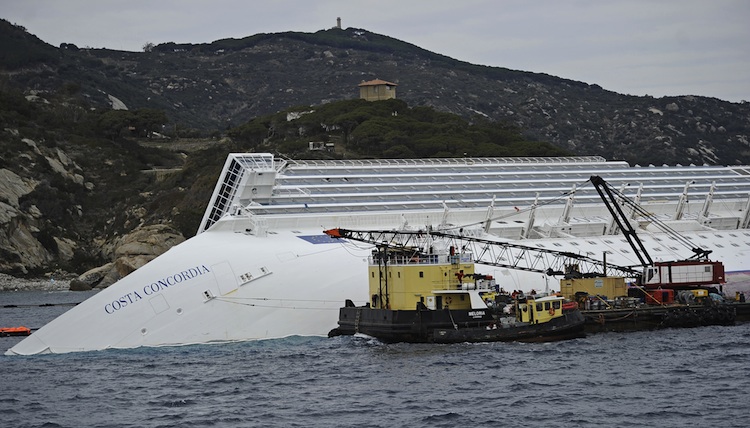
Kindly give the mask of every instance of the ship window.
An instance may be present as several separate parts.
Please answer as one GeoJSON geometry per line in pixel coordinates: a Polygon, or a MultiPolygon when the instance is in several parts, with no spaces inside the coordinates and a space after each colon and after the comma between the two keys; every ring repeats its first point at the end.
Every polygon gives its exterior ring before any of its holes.
{"type": "Polygon", "coordinates": [[[536,309],[537,311],[541,311],[543,310],[542,303],[537,303],[536,305],[536,309]]]}
{"type": "Polygon", "coordinates": [[[552,244],[555,246],[558,247],[562,247],[562,244],[556,242],[552,244]]]}
{"type": "Polygon", "coordinates": [[[400,278],[401,276],[401,272],[399,272],[401,271],[397,272],[397,277],[400,278]]]}
{"type": "Polygon", "coordinates": [[[708,238],[704,235],[698,234],[699,237],[703,239],[707,239],[708,238]]]}
{"type": "Polygon", "coordinates": [[[371,272],[371,277],[374,278],[374,272],[371,272]]]}
{"type": "Polygon", "coordinates": [[[545,248],[545,246],[546,245],[540,243],[536,244],[538,247],[545,248]]]}
{"type": "Polygon", "coordinates": [[[621,249],[621,252],[626,254],[630,252],[626,249],[621,249]]]}
{"type": "Polygon", "coordinates": [[[605,253],[608,254],[613,254],[613,251],[609,250],[606,250],[605,253]]]}
{"type": "Polygon", "coordinates": [[[669,248],[672,250],[678,250],[678,248],[676,247],[670,246],[669,248]]]}
{"type": "Polygon", "coordinates": [[[545,310],[549,310],[551,307],[550,302],[545,302],[544,304],[544,308],[545,310]]]}
{"type": "Polygon", "coordinates": [[[657,241],[661,241],[661,239],[657,237],[654,237],[654,240],[657,241]]]}
{"type": "Polygon", "coordinates": [[[711,271],[710,266],[705,266],[704,268],[704,272],[709,272],[711,271]]]}
{"type": "Polygon", "coordinates": [[[605,239],[604,242],[610,244],[614,243],[610,240],[605,239]]]}
{"type": "Polygon", "coordinates": [[[422,278],[424,277],[424,272],[422,271],[419,272],[419,277],[422,278]]]}
{"type": "Polygon", "coordinates": [[[574,246],[578,246],[580,244],[576,241],[573,241],[569,243],[574,246]]]}
{"type": "Polygon", "coordinates": [[[733,237],[737,237],[737,235],[733,233],[729,233],[729,236],[733,237]]]}
{"type": "Polygon", "coordinates": [[[721,238],[723,238],[723,235],[719,234],[717,234],[714,236],[721,238]]]}
{"type": "Polygon", "coordinates": [[[732,246],[739,247],[740,245],[736,243],[732,243],[732,246]]]}
{"type": "Polygon", "coordinates": [[[662,251],[662,249],[658,247],[656,247],[652,249],[657,252],[662,251]]]}
{"type": "Polygon", "coordinates": [[[716,247],[720,248],[724,248],[724,246],[720,244],[715,244],[716,247]]]}
{"type": "Polygon", "coordinates": [[[561,303],[559,300],[557,301],[552,302],[552,305],[554,309],[560,309],[561,305],[561,303]]]}
{"type": "Polygon", "coordinates": [[[589,244],[594,245],[597,244],[593,241],[585,241],[589,244]]]}

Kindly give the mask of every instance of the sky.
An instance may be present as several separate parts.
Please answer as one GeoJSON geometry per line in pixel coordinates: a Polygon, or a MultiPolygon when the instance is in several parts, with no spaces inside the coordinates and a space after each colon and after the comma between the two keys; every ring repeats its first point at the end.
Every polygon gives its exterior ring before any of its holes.
{"type": "MultiPolygon", "coordinates": [[[[592,84],[623,94],[661,96],[700,95],[735,102],[750,101],[750,0],[377,0],[63,0],[0,0],[0,17],[21,26],[47,43],[58,47],[63,42],[85,47],[140,51],[146,43],[206,43],[225,38],[242,38],[256,34],[291,31],[313,32],[335,26],[337,17],[341,18],[343,28],[354,27],[395,38],[443,55],[476,64],[542,73],[592,84]]],[[[399,76],[381,76],[387,80],[397,80],[399,76]]]]}

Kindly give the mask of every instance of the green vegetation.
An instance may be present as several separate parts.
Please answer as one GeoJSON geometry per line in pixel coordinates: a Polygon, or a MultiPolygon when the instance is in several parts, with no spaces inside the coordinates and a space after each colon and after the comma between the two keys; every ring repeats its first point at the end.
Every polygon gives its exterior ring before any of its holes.
{"type": "Polygon", "coordinates": [[[57,266],[72,271],[101,264],[103,256],[87,245],[102,237],[119,235],[133,227],[134,220],[128,212],[144,200],[141,193],[151,185],[152,179],[141,172],[154,166],[167,167],[179,166],[182,160],[173,152],[139,146],[135,139],[153,129],[160,129],[166,117],[162,111],[144,109],[131,111],[98,110],[89,108],[78,96],[75,84],[64,85],[57,93],[40,93],[28,98],[17,90],[0,88],[0,122],[3,126],[0,132],[0,167],[12,171],[26,181],[34,184],[33,191],[20,197],[18,202],[21,213],[40,212],[45,220],[36,225],[35,237],[54,255],[57,250],[57,242],[52,237],[72,239],[83,244],[70,263],[88,263],[84,265],[57,266]]]}
{"type": "Polygon", "coordinates": [[[405,102],[395,99],[373,102],[358,99],[335,102],[315,107],[297,107],[278,114],[255,119],[229,131],[229,135],[245,149],[275,151],[291,157],[300,158],[310,157],[309,142],[335,142],[337,157],[370,157],[401,158],[507,156],[561,156],[569,153],[548,143],[529,141],[522,136],[520,129],[507,123],[496,123],[477,116],[471,123],[453,114],[440,112],[428,107],[409,107],[405,102]]]}
{"type": "MultiPolygon", "coordinates": [[[[207,54],[222,51],[239,51],[259,45],[264,42],[277,40],[283,38],[328,48],[333,48],[345,50],[350,49],[378,54],[397,55],[405,57],[423,57],[428,60],[436,67],[442,66],[457,70],[467,71],[493,79],[500,79],[527,74],[538,78],[560,81],[561,79],[552,76],[516,71],[501,67],[491,67],[472,64],[454,59],[444,55],[427,51],[415,45],[362,29],[352,28],[341,29],[331,28],[313,33],[295,32],[267,33],[261,33],[239,39],[234,38],[218,40],[211,43],[195,44],[177,44],[173,42],[164,43],[151,47],[151,51],[164,53],[181,51],[207,54]]],[[[579,82],[565,81],[571,84],[580,84],[579,82]]],[[[377,54],[373,59],[377,62],[377,54]]]]}
{"type": "MultiPolygon", "coordinates": [[[[56,245],[53,236],[88,242],[125,233],[139,223],[170,223],[186,237],[194,234],[227,153],[244,151],[271,152],[294,158],[388,158],[472,156],[520,156],[563,155],[567,153],[546,143],[527,141],[516,126],[492,122],[477,116],[471,121],[427,107],[410,107],[402,100],[371,102],[357,99],[329,103],[317,106],[298,106],[275,114],[259,117],[228,131],[231,140],[222,144],[208,139],[203,149],[183,159],[174,150],[168,150],[175,140],[160,140],[159,149],[142,143],[154,132],[161,132],[168,120],[164,111],[155,109],[117,110],[91,108],[77,83],[66,81],[54,92],[42,92],[28,98],[18,90],[0,87],[0,122],[17,134],[6,130],[0,150],[0,166],[39,182],[34,191],[20,198],[21,210],[26,212],[38,209],[49,221],[39,227],[38,238],[53,253],[56,245]],[[48,160],[57,158],[57,148],[76,164],[67,166],[68,172],[82,176],[89,185],[77,183],[55,171],[48,160]],[[154,168],[179,168],[183,169],[160,181],[142,171],[154,168]],[[334,143],[335,150],[309,151],[309,142],[334,143]],[[38,151],[29,146],[28,140],[32,140],[38,151]]],[[[96,264],[101,256],[92,247],[73,255],[76,263],[96,264]]]]}

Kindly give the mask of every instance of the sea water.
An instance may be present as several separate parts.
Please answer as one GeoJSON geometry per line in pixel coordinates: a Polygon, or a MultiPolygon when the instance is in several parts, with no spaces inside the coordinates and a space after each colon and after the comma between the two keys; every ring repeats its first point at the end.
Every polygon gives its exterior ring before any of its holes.
{"type": "MultiPolygon", "coordinates": [[[[417,344],[384,344],[368,337],[302,337],[229,344],[119,350],[32,356],[0,356],[0,427],[350,427],[560,426],[573,427],[672,427],[701,426],[746,427],[750,416],[750,323],[733,326],[599,334],[564,342],[540,344],[504,343],[438,345],[417,344]]],[[[23,325],[37,328],[92,293],[56,292],[0,293],[0,326],[23,325]]],[[[11,347],[22,338],[0,338],[0,353],[11,347]]]]}

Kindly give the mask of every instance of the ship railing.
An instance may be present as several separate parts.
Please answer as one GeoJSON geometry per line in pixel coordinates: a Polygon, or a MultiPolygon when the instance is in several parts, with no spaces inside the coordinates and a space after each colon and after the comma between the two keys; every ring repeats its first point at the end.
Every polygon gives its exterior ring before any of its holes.
{"type": "Polygon", "coordinates": [[[506,164],[525,164],[580,163],[601,163],[607,160],[599,156],[572,156],[570,157],[558,157],[554,158],[544,157],[505,157],[483,158],[463,157],[465,158],[436,158],[414,159],[373,159],[351,160],[306,160],[294,162],[295,168],[303,168],[307,167],[316,168],[323,166],[381,167],[402,166],[429,166],[452,165],[489,165],[501,163],[506,164]]]}
{"type": "Polygon", "coordinates": [[[368,262],[371,266],[394,265],[439,265],[465,263],[473,263],[473,253],[462,253],[457,255],[441,254],[398,255],[389,255],[385,258],[379,254],[372,255],[368,257],[368,262]]]}
{"type": "Polygon", "coordinates": [[[264,218],[250,214],[246,216],[248,222],[243,225],[244,229],[243,232],[246,234],[251,234],[256,236],[263,237],[267,236],[269,228],[268,223],[264,218]]]}
{"type": "Polygon", "coordinates": [[[273,197],[279,198],[282,197],[293,197],[304,196],[312,198],[313,196],[309,189],[304,188],[300,187],[288,187],[284,188],[280,187],[276,187],[273,192],[273,197]]]}

